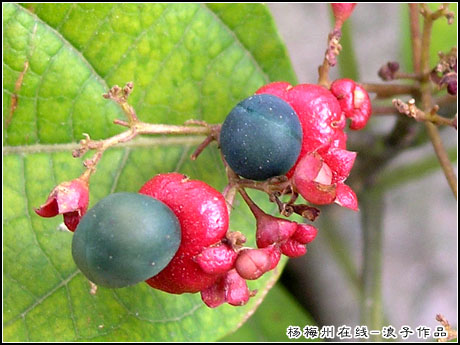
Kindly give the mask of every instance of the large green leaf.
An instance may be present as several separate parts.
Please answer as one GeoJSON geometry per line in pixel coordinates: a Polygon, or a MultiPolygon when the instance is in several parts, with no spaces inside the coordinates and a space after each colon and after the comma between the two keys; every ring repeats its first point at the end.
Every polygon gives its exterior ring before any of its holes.
{"type": "MultiPolygon", "coordinates": [[[[116,290],[100,288],[95,296],[90,295],[88,283],[75,267],[70,254],[71,233],[58,230],[62,219],[42,219],[32,209],[43,203],[51,189],[58,183],[79,176],[82,171],[82,159],[73,159],[70,152],[86,132],[93,138],[104,138],[122,130],[111,123],[114,118],[124,118],[117,106],[101,97],[109,86],[134,81],[135,87],[131,100],[142,120],[157,123],[179,124],[190,118],[202,119],[212,123],[221,122],[231,108],[269,80],[279,79],[296,82],[284,47],[280,41],[266,6],[257,4],[27,4],[27,9],[15,4],[4,4],[3,8],[4,56],[3,66],[4,78],[4,143],[3,298],[4,339],[10,341],[213,341],[232,331],[252,312],[279,275],[279,269],[250,284],[258,293],[247,306],[238,308],[226,305],[211,310],[201,302],[199,294],[170,295],[150,288],[147,284],[116,290]]],[[[106,151],[91,182],[90,206],[113,191],[136,191],[147,179],[160,172],[179,171],[205,181],[221,191],[226,184],[224,171],[215,146],[210,147],[193,163],[187,157],[202,138],[156,137],[106,151]]],[[[231,228],[245,232],[251,245],[254,240],[255,221],[242,201],[238,198],[231,219],[231,228]]],[[[265,196],[255,193],[254,197],[265,207],[269,207],[265,196]]]]}
{"type": "Polygon", "coordinates": [[[261,305],[254,314],[249,318],[245,324],[234,333],[227,336],[220,340],[224,342],[260,342],[275,341],[279,342],[288,341],[320,341],[319,337],[313,340],[302,336],[298,339],[289,339],[287,335],[288,326],[298,326],[302,330],[307,326],[313,326],[316,324],[312,317],[303,309],[295,299],[281,284],[277,284],[269,292],[261,305]]]}

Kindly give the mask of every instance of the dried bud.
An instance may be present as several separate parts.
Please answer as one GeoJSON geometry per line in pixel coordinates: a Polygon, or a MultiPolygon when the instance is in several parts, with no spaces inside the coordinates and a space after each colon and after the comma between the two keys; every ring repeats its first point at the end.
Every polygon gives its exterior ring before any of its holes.
{"type": "Polygon", "coordinates": [[[388,62],[388,63],[380,68],[378,72],[379,77],[383,80],[388,81],[393,80],[395,77],[395,73],[399,70],[399,66],[400,67],[398,62],[388,62]]]}
{"type": "Polygon", "coordinates": [[[238,255],[231,247],[225,244],[221,243],[215,246],[205,248],[196,258],[196,261],[200,267],[203,271],[209,274],[219,274],[224,273],[230,270],[233,266],[238,255]]]}
{"type": "Polygon", "coordinates": [[[439,82],[439,86],[447,85],[447,90],[449,94],[453,95],[457,95],[457,73],[455,72],[451,72],[446,74],[441,78],[439,82]]]}
{"type": "Polygon", "coordinates": [[[82,178],[77,178],[77,179],[61,183],[52,190],[48,197],[46,202],[34,211],[40,216],[45,217],[53,217],[59,214],[63,214],[65,224],[70,231],[75,231],[82,216],[85,214],[88,207],[89,197],[88,182],[82,178]]]}
{"type": "Polygon", "coordinates": [[[340,29],[345,21],[346,21],[353,11],[356,5],[356,3],[332,3],[331,5],[335,19],[335,29],[340,29]]]}
{"type": "Polygon", "coordinates": [[[351,119],[350,129],[359,130],[365,127],[369,119],[372,112],[372,105],[367,91],[350,79],[338,79],[331,84],[330,92],[331,91],[339,102],[342,110],[347,118],[351,119]]]}

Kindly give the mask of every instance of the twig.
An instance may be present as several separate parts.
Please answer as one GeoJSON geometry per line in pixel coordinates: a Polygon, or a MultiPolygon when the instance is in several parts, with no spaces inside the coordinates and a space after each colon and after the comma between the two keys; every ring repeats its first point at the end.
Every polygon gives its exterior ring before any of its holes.
{"type": "Polygon", "coordinates": [[[387,98],[392,97],[398,95],[411,95],[414,97],[418,95],[419,91],[417,87],[413,85],[393,84],[381,84],[365,83],[361,83],[361,85],[367,92],[376,94],[377,98],[387,98]]]}
{"type": "MultiPolygon", "coordinates": [[[[426,129],[443,171],[450,187],[456,199],[457,199],[457,187],[456,176],[447,154],[436,126],[429,122],[425,122],[426,129]]],[[[421,70],[424,74],[430,72],[429,59],[431,36],[433,21],[448,14],[447,5],[443,5],[437,12],[431,12],[427,6],[422,4],[422,11],[421,12],[424,18],[424,22],[422,38],[421,57],[421,70]]],[[[422,93],[421,95],[422,107],[426,113],[432,106],[432,98],[430,90],[429,79],[427,78],[422,81],[421,88],[422,93]]]]}
{"type": "Polygon", "coordinates": [[[451,119],[438,115],[437,112],[439,110],[439,106],[435,106],[427,113],[424,112],[416,107],[415,103],[415,99],[411,99],[406,103],[399,99],[394,99],[393,102],[394,107],[402,114],[406,115],[413,118],[417,121],[430,122],[436,125],[445,125],[453,127],[456,129],[457,124],[456,122],[456,118],[451,119]]]}

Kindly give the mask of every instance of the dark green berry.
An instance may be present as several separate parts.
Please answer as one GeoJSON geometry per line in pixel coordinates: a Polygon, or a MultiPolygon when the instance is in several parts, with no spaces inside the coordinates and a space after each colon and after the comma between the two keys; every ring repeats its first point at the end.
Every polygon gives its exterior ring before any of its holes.
{"type": "Polygon", "coordinates": [[[181,236],[180,225],[177,218],[170,208],[160,201],[148,196],[135,193],[116,193],[108,196],[97,203],[81,220],[74,234],[72,245],[72,255],[77,266],[88,279],[98,285],[113,288],[123,287],[135,284],[156,275],[167,266],[177,251],[180,244],[181,236]]]}
{"type": "Polygon", "coordinates": [[[302,128],[297,115],[291,106],[283,100],[275,96],[266,94],[261,94],[249,97],[238,104],[228,115],[222,126],[220,136],[220,146],[225,159],[231,168],[239,175],[246,178],[256,180],[264,180],[268,178],[285,174],[295,163],[300,153],[302,141],[302,128]]]}

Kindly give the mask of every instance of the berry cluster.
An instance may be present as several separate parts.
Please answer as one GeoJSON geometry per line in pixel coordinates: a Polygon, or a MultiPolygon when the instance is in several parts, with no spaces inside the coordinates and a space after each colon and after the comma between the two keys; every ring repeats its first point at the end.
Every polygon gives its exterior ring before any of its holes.
{"type": "Polygon", "coordinates": [[[211,138],[218,141],[229,178],[228,188],[239,192],[256,219],[256,248],[247,247],[244,234],[229,230],[229,209],[224,195],[202,181],[192,180],[179,173],[169,173],[157,175],[143,185],[138,193],[115,193],[103,199],[87,212],[90,168],[80,178],[59,184],[50,194],[45,204],[35,211],[41,216],[48,218],[62,213],[68,229],[75,232],[72,244],[72,254],[75,262],[84,275],[95,284],[111,288],[119,288],[145,281],[153,288],[175,294],[200,292],[203,302],[210,307],[216,307],[224,303],[243,306],[255,292],[249,290],[246,281],[257,279],[277,266],[282,255],[297,257],[306,254],[306,246],[317,236],[317,229],[312,225],[294,222],[267,214],[251,200],[244,188],[256,188],[266,192],[285,217],[295,212],[314,222],[320,211],[309,205],[295,204],[298,194],[311,204],[322,205],[334,202],[357,211],[357,199],[353,190],[344,183],[354,163],[356,153],[346,150],[346,135],[344,131],[347,118],[351,119],[350,129],[363,129],[370,115],[370,100],[363,88],[348,78],[332,82],[330,89],[317,85],[303,84],[295,86],[282,82],[268,84],[235,106],[217,132],[212,132],[200,149],[204,148],[211,138]],[[284,195],[292,195],[287,203],[279,199],[284,195]]]}
{"type": "Polygon", "coordinates": [[[340,79],[333,82],[329,90],[322,86],[311,84],[301,84],[294,87],[285,82],[277,82],[266,85],[258,90],[256,94],[271,94],[277,96],[290,104],[297,114],[301,123],[303,131],[302,147],[298,159],[286,175],[291,178],[294,187],[308,202],[319,205],[334,203],[355,210],[359,209],[356,196],[352,189],[344,183],[350,172],[357,154],[346,149],[347,134],[343,131],[346,125],[346,118],[351,119],[350,128],[356,130],[364,128],[371,114],[371,103],[368,94],[360,85],[349,79],[340,79]]]}

